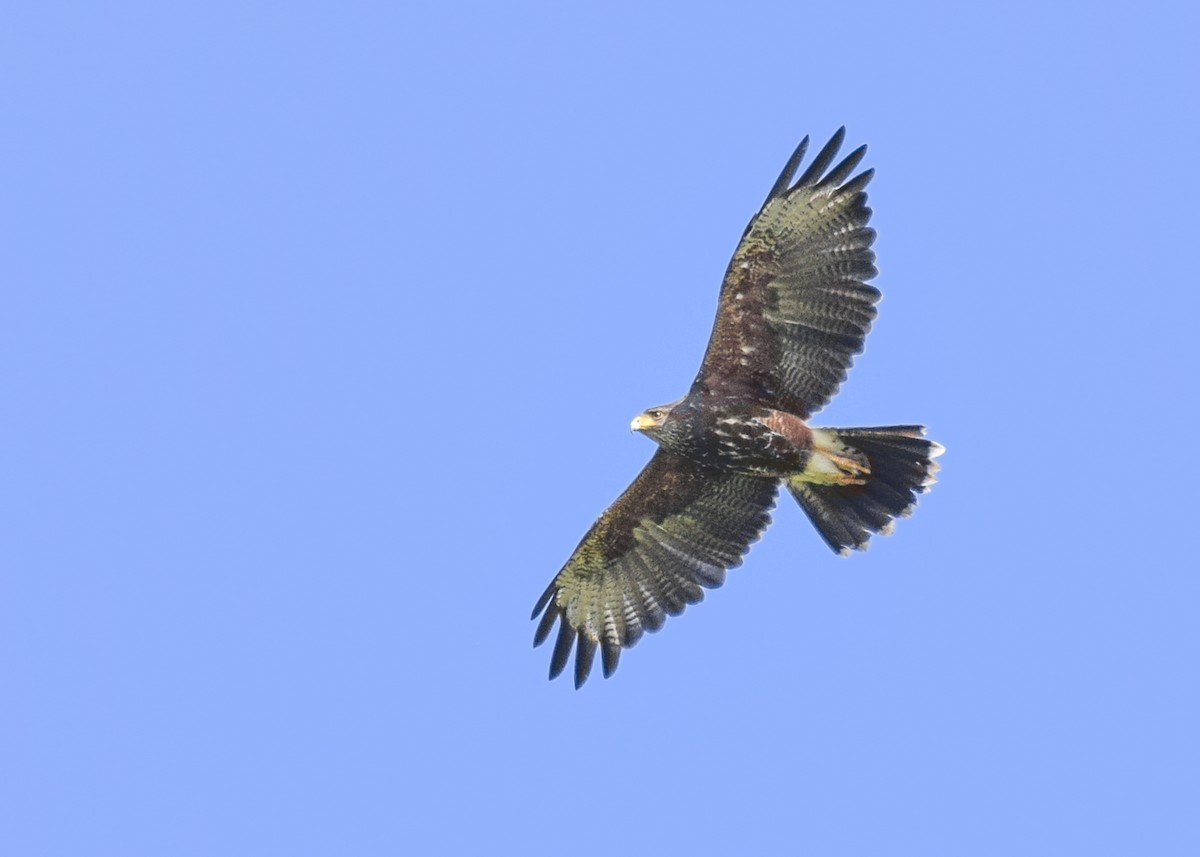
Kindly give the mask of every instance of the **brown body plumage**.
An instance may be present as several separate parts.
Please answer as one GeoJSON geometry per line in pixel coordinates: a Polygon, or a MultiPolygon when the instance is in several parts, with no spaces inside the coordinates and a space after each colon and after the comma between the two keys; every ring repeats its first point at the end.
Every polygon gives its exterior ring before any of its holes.
{"type": "Polygon", "coordinates": [[[780,481],[787,486],[829,545],[840,553],[864,548],[873,532],[889,533],[896,517],[907,514],[932,481],[940,446],[924,438],[923,426],[899,426],[865,429],[817,429],[805,422],[837,392],[875,317],[879,291],[865,282],[876,275],[865,189],[873,171],[850,177],[866,152],[862,146],[830,169],[845,134],[841,128],[793,184],[808,141],[800,144],[745,232],[724,277],[714,328],[700,370],[685,398],[647,411],[631,427],[652,437],[661,447],[631,486],[602,514],[537,603],[533,616],[541,615],[534,645],[544,642],[557,620],[559,629],[550,668],[551,679],[562,671],[575,648],[575,686],[584,683],[599,647],[606,677],[614,672],[621,650],[704,596],[702,588],[719,586],[768,524],[780,481]]]}

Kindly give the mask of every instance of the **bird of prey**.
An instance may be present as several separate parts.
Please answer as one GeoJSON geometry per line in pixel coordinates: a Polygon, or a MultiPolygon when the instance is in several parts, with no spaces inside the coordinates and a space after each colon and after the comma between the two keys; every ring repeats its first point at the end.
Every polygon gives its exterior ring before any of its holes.
{"type": "Polygon", "coordinates": [[[698,374],[686,396],[638,415],[630,426],[659,444],[651,460],[622,495],[600,516],[535,605],[535,646],[545,642],[557,621],[559,627],[550,665],[550,679],[561,673],[575,649],[574,682],[578,689],[587,678],[599,647],[605,678],[616,670],[621,649],[633,646],[647,630],[654,631],[722,582],[768,525],[780,482],[785,485],[831,548],[842,555],[865,548],[872,533],[891,533],[896,518],[910,513],[919,495],[933,483],[942,446],[926,438],[923,425],[844,429],[811,427],[806,421],[836,394],[875,317],[881,293],[867,282],[877,274],[865,189],[874,170],[854,174],[867,149],[862,145],[831,168],[845,137],[842,127],[796,179],[809,139],[802,140],[746,229],[724,275],[715,324],[698,374]]]}

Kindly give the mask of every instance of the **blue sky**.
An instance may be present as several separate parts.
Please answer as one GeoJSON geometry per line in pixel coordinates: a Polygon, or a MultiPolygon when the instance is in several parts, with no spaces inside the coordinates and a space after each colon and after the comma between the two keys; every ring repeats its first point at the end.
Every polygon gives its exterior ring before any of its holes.
{"type": "Polygon", "coordinates": [[[9,12],[0,40],[4,134],[0,138],[0,365],[5,449],[0,505],[0,851],[25,855],[510,853],[1127,854],[1200,853],[1200,626],[1194,514],[1198,292],[1192,262],[1199,167],[1197,13],[1187,4],[778,4],[688,5],[34,4],[9,12]],[[947,447],[940,484],[892,537],[845,561],[830,554],[790,499],[728,584],[625,655],[616,677],[574,689],[545,679],[549,651],[531,649],[530,607],[594,518],[627,485],[652,451],[626,428],[634,413],[683,393],[704,350],[722,270],[743,228],[801,135],[823,138],[845,123],[850,146],[868,143],[884,303],[866,350],[822,424],[925,423],[947,447]]]}

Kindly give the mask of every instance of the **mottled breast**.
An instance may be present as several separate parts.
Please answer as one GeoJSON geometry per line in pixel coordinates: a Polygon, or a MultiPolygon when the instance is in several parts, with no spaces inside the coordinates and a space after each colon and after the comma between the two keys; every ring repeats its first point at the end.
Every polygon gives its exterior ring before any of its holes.
{"type": "Polygon", "coordinates": [[[707,451],[716,464],[745,472],[775,476],[788,476],[804,469],[812,446],[812,432],[798,416],[770,408],[732,404],[727,406],[715,406],[710,409],[706,425],[707,451]]]}

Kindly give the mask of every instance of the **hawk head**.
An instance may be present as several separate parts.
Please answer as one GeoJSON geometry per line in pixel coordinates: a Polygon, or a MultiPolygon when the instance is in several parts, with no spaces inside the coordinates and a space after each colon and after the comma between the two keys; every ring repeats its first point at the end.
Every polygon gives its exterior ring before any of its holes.
{"type": "Polygon", "coordinates": [[[634,418],[630,425],[631,431],[642,432],[652,436],[662,427],[671,411],[672,405],[663,405],[650,408],[634,418]]]}
{"type": "Polygon", "coordinates": [[[661,445],[671,448],[678,445],[685,438],[693,434],[693,419],[696,415],[696,408],[686,403],[686,397],[667,404],[653,407],[648,409],[633,419],[630,425],[631,430],[645,434],[661,445]]]}

